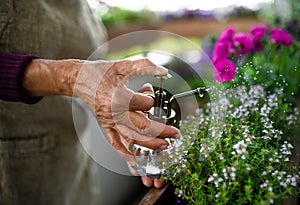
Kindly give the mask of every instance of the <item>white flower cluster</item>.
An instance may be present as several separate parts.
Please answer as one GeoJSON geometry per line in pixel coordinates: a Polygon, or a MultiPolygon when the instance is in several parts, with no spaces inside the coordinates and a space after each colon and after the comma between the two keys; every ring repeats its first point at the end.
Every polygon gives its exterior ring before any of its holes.
{"type": "Polygon", "coordinates": [[[287,124],[288,126],[292,126],[295,125],[298,119],[297,116],[299,116],[299,110],[298,108],[294,108],[293,113],[294,114],[289,114],[286,119],[287,120],[287,124]]]}
{"type": "Polygon", "coordinates": [[[233,155],[238,154],[238,155],[242,155],[242,159],[245,159],[245,155],[244,154],[246,151],[248,145],[246,144],[244,140],[243,140],[241,141],[240,141],[233,146],[233,147],[235,150],[235,152],[232,152],[233,155]]]}
{"type": "Polygon", "coordinates": [[[229,179],[233,181],[237,180],[236,179],[236,169],[233,167],[227,167],[222,170],[222,171],[224,175],[225,180],[226,179],[229,179]]]}
{"type": "MultiPolygon", "coordinates": [[[[299,175],[294,175],[288,174],[284,171],[279,171],[277,170],[273,171],[269,170],[268,173],[265,171],[264,170],[263,175],[268,175],[272,176],[273,180],[275,178],[279,181],[279,185],[283,187],[283,188],[287,188],[290,184],[293,187],[297,187],[297,180],[299,180],[299,175]]],[[[259,187],[263,190],[270,192],[273,192],[273,184],[269,180],[265,180],[259,187]]],[[[274,203],[274,199],[270,198],[269,201],[272,205],[274,203]]]]}
{"type": "Polygon", "coordinates": [[[226,96],[229,98],[239,99],[240,102],[238,106],[227,106],[233,108],[233,110],[228,110],[232,117],[234,118],[243,120],[243,119],[248,117],[249,115],[250,114],[259,111],[259,107],[258,107],[260,100],[265,98],[265,92],[262,86],[253,86],[248,93],[245,86],[239,86],[238,88],[232,89],[227,90],[226,96]]]}
{"type": "Polygon", "coordinates": [[[281,150],[282,155],[278,156],[281,158],[284,156],[284,161],[286,162],[290,161],[290,156],[292,155],[292,151],[290,151],[294,148],[289,142],[285,141],[284,142],[281,147],[280,152],[281,150]]]}
{"type": "Polygon", "coordinates": [[[219,183],[223,182],[225,180],[221,177],[219,177],[217,173],[214,173],[213,175],[209,177],[207,181],[209,182],[213,182],[215,185],[215,187],[219,187],[219,183]]]}
{"type": "MultiPolygon", "coordinates": [[[[274,170],[285,162],[289,162],[292,154],[293,145],[287,141],[283,141],[284,137],[284,129],[288,129],[289,127],[277,125],[295,125],[298,120],[299,111],[295,108],[294,113],[286,113],[276,117],[277,112],[282,102],[280,100],[282,93],[267,95],[262,86],[254,86],[247,91],[246,87],[241,86],[233,89],[226,90],[225,97],[221,97],[218,102],[214,102],[208,103],[205,109],[197,109],[194,117],[190,117],[180,123],[180,129],[185,131],[179,140],[181,145],[176,147],[177,151],[179,146],[182,154],[175,151],[177,158],[181,160],[181,165],[176,172],[194,165],[185,165],[184,156],[188,153],[183,151],[194,143],[190,141],[198,140],[197,144],[199,152],[195,155],[199,157],[199,161],[204,160],[212,156],[209,160],[218,160],[212,162],[216,163],[220,162],[221,168],[218,164],[217,168],[213,169],[207,179],[208,183],[213,184],[216,189],[215,198],[222,196],[220,192],[223,186],[229,188],[233,183],[238,184],[236,181],[240,179],[240,173],[246,176],[251,173],[253,178],[257,173],[259,182],[252,186],[258,186],[263,190],[269,192],[273,192],[275,188],[279,186],[285,188],[289,186],[296,187],[299,179],[299,173],[294,175],[287,172],[284,167],[274,170]],[[259,166],[259,170],[252,157],[257,154],[258,157],[265,156],[260,160],[267,160],[259,166]],[[202,135],[201,139],[194,138],[199,132],[206,133],[206,137],[202,135]],[[216,149],[222,149],[217,153],[212,153],[216,149]]],[[[268,199],[270,203],[274,203],[274,199],[268,199]]]]}
{"type": "Polygon", "coordinates": [[[217,187],[217,189],[220,185],[220,183],[222,183],[221,185],[224,187],[232,185],[232,182],[235,181],[236,181],[236,168],[234,167],[229,167],[229,166],[227,167],[222,169],[222,175],[218,175],[217,173],[213,173],[207,180],[208,183],[214,183],[215,187],[217,187]]]}
{"type": "MultiPolygon", "coordinates": [[[[267,180],[262,184],[260,186],[261,189],[265,189],[269,191],[270,192],[274,191],[273,190],[273,188],[272,184],[270,184],[269,180],[267,180]]],[[[270,198],[269,201],[270,204],[274,204],[274,199],[270,198]]]]}
{"type": "Polygon", "coordinates": [[[250,134],[250,131],[247,126],[242,125],[241,128],[243,131],[242,135],[243,135],[247,144],[252,144],[253,140],[255,140],[256,137],[250,134]]]}

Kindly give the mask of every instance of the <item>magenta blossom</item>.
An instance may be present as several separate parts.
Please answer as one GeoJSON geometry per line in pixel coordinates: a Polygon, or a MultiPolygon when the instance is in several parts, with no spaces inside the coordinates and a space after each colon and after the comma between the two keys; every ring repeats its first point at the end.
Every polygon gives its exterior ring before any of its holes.
{"type": "Polygon", "coordinates": [[[231,81],[234,77],[235,76],[236,68],[233,62],[227,59],[221,59],[215,63],[214,75],[214,79],[218,82],[222,83],[231,81]]]}
{"type": "Polygon", "coordinates": [[[251,28],[250,33],[252,34],[253,38],[253,42],[254,46],[253,50],[255,51],[259,51],[263,50],[263,47],[261,41],[263,38],[266,32],[266,27],[262,25],[258,26],[255,26],[251,28]]]}
{"type": "Polygon", "coordinates": [[[252,37],[251,38],[250,34],[244,33],[237,33],[234,37],[233,41],[235,46],[238,47],[238,51],[237,53],[238,55],[242,55],[254,50],[254,45],[252,37]]]}
{"type": "Polygon", "coordinates": [[[221,33],[218,39],[219,42],[232,42],[234,33],[235,33],[235,29],[232,27],[230,27],[228,28],[221,33]]]}
{"type": "Polygon", "coordinates": [[[221,59],[229,57],[230,53],[229,50],[230,46],[229,42],[217,42],[215,45],[213,52],[212,57],[213,62],[215,62],[221,59]]]}
{"type": "Polygon", "coordinates": [[[292,37],[288,34],[289,33],[278,28],[273,28],[272,30],[271,28],[270,34],[271,32],[271,36],[270,38],[271,42],[278,43],[276,44],[281,45],[288,46],[292,44],[292,37]]]}
{"type": "Polygon", "coordinates": [[[266,27],[262,25],[258,25],[260,26],[253,26],[250,31],[250,32],[253,36],[253,41],[255,42],[259,42],[264,36],[266,32],[266,27]]]}

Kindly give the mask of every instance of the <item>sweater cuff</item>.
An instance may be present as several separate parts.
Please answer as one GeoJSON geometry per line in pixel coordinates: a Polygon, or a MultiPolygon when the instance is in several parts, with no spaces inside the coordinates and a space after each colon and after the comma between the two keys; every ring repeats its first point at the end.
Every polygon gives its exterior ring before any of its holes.
{"type": "Polygon", "coordinates": [[[32,60],[37,58],[36,56],[28,55],[21,55],[6,53],[0,53],[0,99],[17,102],[23,102],[29,104],[33,104],[39,102],[43,97],[35,97],[31,96],[26,89],[22,86],[23,80],[24,72],[27,66],[32,60]]]}

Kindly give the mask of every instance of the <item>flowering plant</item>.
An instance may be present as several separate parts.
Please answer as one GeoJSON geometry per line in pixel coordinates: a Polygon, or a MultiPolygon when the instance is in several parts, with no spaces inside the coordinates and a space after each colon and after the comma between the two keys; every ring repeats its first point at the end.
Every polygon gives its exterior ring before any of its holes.
{"type": "MultiPolygon", "coordinates": [[[[227,82],[231,81],[234,77],[236,66],[227,59],[231,56],[231,58],[235,57],[237,58],[248,53],[253,52],[257,52],[263,50],[262,40],[266,32],[266,28],[263,26],[256,26],[251,29],[250,34],[246,33],[235,33],[234,28],[231,27],[227,29],[221,34],[216,43],[213,52],[213,56],[212,56],[215,67],[215,80],[222,82],[227,82]]],[[[278,28],[270,29],[270,41],[279,45],[290,46],[292,43],[292,39],[290,35],[286,32],[278,28]]]]}
{"type": "Polygon", "coordinates": [[[230,87],[237,85],[251,86],[257,84],[263,84],[267,91],[274,91],[276,89],[281,88],[285,89],[284,94],[286,98],[290,98],[298,92],[300,80],[300,68],[299,70],[300,48],[299,43],[287,32],[279,28],[273,28],[269,29],[263,25],[259,25],[251,28],[250,33],[236,33],[233,27],[231,27],[222,32],[215,44],[212,56],[213,63],[215,67],[214,72],[214,79],[219,82],[224,83],[228,83],[230,87]]]}
{"type": "Polygon", "coordinates": [[[248,89],[244,86],[240,86],[226,90],[225,97],[214,103],[208,103],[204,109],[199,109],[195,115],[181,122],[182,137],[181,152],[177,150],[173,153],[172,158],[180,159],[177,165],[170,169],[171,174],[167,179],[177,187],[175,191],[177,195],[186,199],[191,204],[271,204],[279,202],[290,195],[299,193],[299,188],[296,192],[292,189],[296,187],[300,174],[297,170],[297,166],[288,166],[292,156],[293,146],[285,136],[292,136],[293,126],[298,122],[299,109],[293,109],[282,101],[283,93],[268,95],[262,86],[258,85],[248,89]],[[225,114],[224,123],[210,123],[216,119],[216,115],[225,114]],[[184,150],[192,144],[189,151],[184,150]]]}
{"type": "Polygon", "coordinates": [[[293,157],[295,150],[292,142],[297,132],[299,121],[299,110],[296,106],[296,95],[300,82],[299,63],[300,55],[299,46],[287,32],[278,28],[268,29],[264,26],[256,26],[251,29],[249,33],[235,33],[234,28],[228,28],[220,35],[214,47],[212,58],[214,66],[214,79],[225,87],[217,101],[208,103],[193,116],[181,121],[180,128],[183,136],[173,144],[174,149],[170,151],[170,155],[177,163],[168,170],[170,174],[165,178],[176,186],[176,194],[192,204],[278,204],[283,200],[292,195],[297,196],[300,192],[298,185],[300,178],[299,165],[293,157]]]}

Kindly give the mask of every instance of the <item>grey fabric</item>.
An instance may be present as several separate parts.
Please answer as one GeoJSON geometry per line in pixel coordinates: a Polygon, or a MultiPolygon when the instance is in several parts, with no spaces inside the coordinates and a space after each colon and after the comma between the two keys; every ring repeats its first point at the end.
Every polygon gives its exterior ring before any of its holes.
{"type": "MultiPolygon", "coordinates": [[[[89,157],[85,152],[78,141],[73,125],[70,99],[58,97],[44,98],[41,102],[35,105],[28,105],[19,103],[5,102],[0,103],[1,122],[0,127],[1,136],[0,141],[0,204],[96,204],[97,194],[99,194],[96,189],[100,186],[96,182],[93,167],[89,157]]],[[[85,119],[85,113],[78,108],[76,112],[81,112],[81,116],[85,119]]],[[[80,126],[84,127],[84,123],[80,126]]]]}
{"type": "MultiPolygon", "coordinates": [[[[32,105],[28,105],[21,103],[8,102],[0,101],[0,204],[10,205],[25,204],[47,204],[51,205],[60,204],[97,204],[98,185],[95,179],[95,165],[80,144],[75,131],[72,119],[71,98],[58,97],[46,97],[39,103],[32,105]]],[[[43,58],[55,59],[76,58],[86,59],[105,39],[105,33],[102,27],[94,17],[85,0],[0,0],[0,51],[24,54],[33,54],[43,58]]],[[[74,110],[82,115],[82,127],[84,128],[85,113],[79,106],[75,106],[74,110]]]]}
{"type": "Polygon", "coordinates": [[[23,54],[32,54],[37,55],[41,58],[59,59],[68,58],[81,58],[85,59],[94,51],[96,47],[102,44],[105,37],[105,33],[98,20],[96,20],[85,0],[0,0],[0,45],[1,51],[12,52],[23,54]]]}

